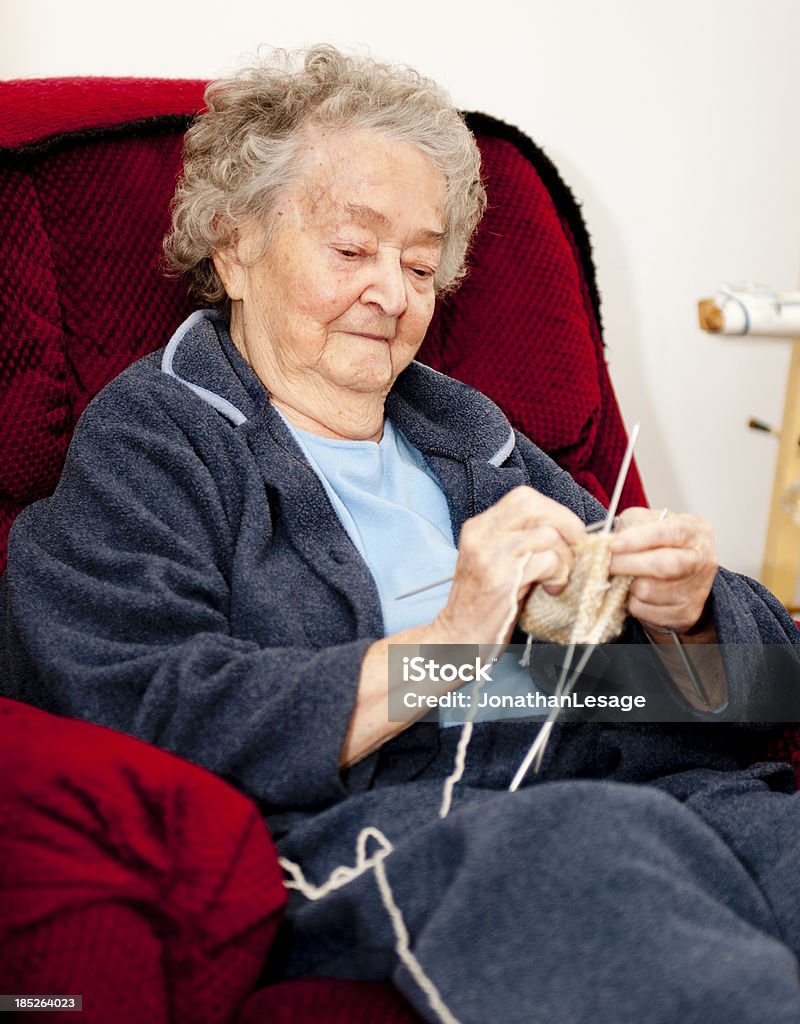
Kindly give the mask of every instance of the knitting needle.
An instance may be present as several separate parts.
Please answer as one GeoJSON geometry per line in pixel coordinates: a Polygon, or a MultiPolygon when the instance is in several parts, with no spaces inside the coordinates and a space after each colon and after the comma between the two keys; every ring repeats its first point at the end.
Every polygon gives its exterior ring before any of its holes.
{"type": "MultiPolygon", "coordinates": [[[[546,748],[553,728],[560,713],[560,707],[555,707],[540,728],[535,739],[513,779],[508,791],[515,792],[533,763],[536,774],[540,770],[546,748]]],[[[617,507],[632,459],[635,445],[639,432],[640,424],[636,423],[632,430],[616,481],[607,516],[601,525],[603,533],[608,534],[613,524],[617,507]]],[[[573,639],[569,644],[556,689],[556,695],[569,694],[594,650],[594,645],[588,646],[568,681],[567,678],[577,644],[573,639]]]]}
{"type": "Polygon", "coordinates": [[[637,422],[632,429],[626,450],[619,471],[610,503],[607,517],[604,524],[603,533],[610,533],[616,511],[632,460],[634,449],[641,425],[637,422]]]}
{"type": "MultiPolygon", "coordinates": [[[[560,713],[560,707],[556,707],[550,713],[547,719],[542,725],[518,770],[509,788],[510,793],[516,791],[533,763],[535,773],[539,772],[543,759],[545,750],[554,725],[560,713]]],[[[565,677],[570,667],[576,645],[573,641],[569,646],[559,682],[555,691],[556,696],[568,695],[571,691],[589,659],[594,652],[594,646],[589,646],[583,653],[569,681],[565,683],[565,677]]]]}
{"type": "MultiPolygon", "coordinates": [[[[640,428],[638,421],[632,428],[618,473],[610,502],[606,519],[599,524],[601,535],[608,535],[615,522],[616,511],[632,460],[640,428]]],[[[532,762],[535,773],[539,772],[550,735],[560,712],[560,707],[553,710],[542,726],[524,761],[518,770],[510,787],[510,791],[515,791],[523,780],[532,762]]],[[[571,677],[567,680],[576,647],[576,642],[573,638],[570,642],[556,689],[557,695],[570,693],[594,650],[594,645],[590,645],[583,653],[571,677]]]]}
{"type": "MultiPolygon", "coordinates": [[[[455,576],[450,576],[439,579],[408,591],[398,596],[395,600],[402,600],[407,598],[452,581],[455,576]]],[[[586,527],[586,533],[592,533],[602,531],[608,532],[606,528],[607,526],[608,518],[596,522],[591,524],[586,527]]]]}
{"type": "Polygon", "coordinates": [[[675,631],[670,629],[669,632],[673,642],[677,648],[685,670],[691,682],[694,691],[697,698],[707,706],[710,706],[708,695],[699,678],[695,673],[684,647],[675,631]]]}
{"type": "Polygon", "coordinates": [[[404,593],[395,598],[395,600],[402,600],[421,593],[452,581],[455,577],[451,575],[437,580],[418,587],[404,593]]]}
{"type": "MultiPolygon", "coordinates": [[[[616,481],[606,518],[600,522],[592,524],[586,527],[586,532],[591,533],[599,530],[606,534],[610,532],[615,522],[616,510],[631,463],[636,442],[641,425],[637,422],[632,429],[616,481]]],[[[455,577],[451,575],[413,589],[398,596],[395,600],[402,600],[451,581],[455,577]]]]}
{"type": "MultiPolygon", "coordinates": [[[[702,702],[707,705],[709,704],[708,696],[699,678],[694,671],[693,667],[675,630],[669,628],[668,632],[674,645],[676,646],[684,668],[689,678],[696,696],[702,702]]],[[[668,508],[664,508],[659,517],[659,521],[665,520],[668,513],[668,508]]]]}

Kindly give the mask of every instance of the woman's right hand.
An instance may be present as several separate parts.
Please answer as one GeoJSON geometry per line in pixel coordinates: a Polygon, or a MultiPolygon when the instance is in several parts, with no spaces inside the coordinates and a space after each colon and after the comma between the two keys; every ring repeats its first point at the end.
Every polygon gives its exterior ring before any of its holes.
{"type": "Polygon", "coordinates": [[[462,528],[454,577],[447,603],[432,626],[445,643],[505,644],[509,639],[522,602],[534,584],[542,584],[549,593],[556,594],[565,586],[574,565],[574,549],[585,537],[585,525],[573,512],[530,487],[521,486],[511,491],[490,508],[466,522],[462,528]]]}
{"type": "MultiPolygon", "coordinates": [[[[455,573],[448,601],[433,623],[411,628],[374,642],[365,652],[351,723],[341,751],[340,762],[343,767],[357,762],[414,722],[413,715],[401,721],[387,720],[387,702],[389,695],[389,648],[391,644],[428,644],[505,645],[510,636],[522,602],[533,585],[541,582],[554,595],[562,590],[574,565],[573,550],[585,536],[584,523],[568,509],[529,487],[518,487],[507,494],[491,508],[467,521],[462,528],[455,573]]],[[[450,682],[441,692],[461,684],[450,682]]]]}

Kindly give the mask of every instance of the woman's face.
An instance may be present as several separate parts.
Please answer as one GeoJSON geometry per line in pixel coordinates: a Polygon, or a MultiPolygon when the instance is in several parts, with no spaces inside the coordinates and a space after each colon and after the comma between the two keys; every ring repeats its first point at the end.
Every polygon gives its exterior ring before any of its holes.
{"type": "Polygon", "coordinates": [[[313,415],[317,398],[337,391],[385,393],[417,353],[434,310],[433,276],[439,261],[445,222],[445,178],[415,146],[364,131],[328,134],[316,132],[310,137],[307,175],[288,191],[278,205],[275,229],[263,258],[251,263],[261,237],[254,224],[241,227],[235,248],[215,255],[215,262],[232,300],[233,339],[276,399],[289,392],[294,402],[308,405],[313,415]]]}

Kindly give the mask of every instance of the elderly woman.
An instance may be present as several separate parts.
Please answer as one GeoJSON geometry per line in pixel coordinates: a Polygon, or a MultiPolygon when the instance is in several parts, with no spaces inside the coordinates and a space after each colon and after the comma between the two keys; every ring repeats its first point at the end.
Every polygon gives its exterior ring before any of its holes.
{"type": "MultiPolygon", "coordinates": [[[[505,791],[535,732],[529,722],[478,723],[449,817],[438,818],[443,779],[451,772],[459,730],[389,720],[389,644],[506,644],[520,605],[535,585],[557,595],[572,570],[587,524],[606,513],[480,394],[415,362],[438,296],[457,286],[484,202],[477,147],[445,93],[417,74],[319,47],[296,66],[282,56],[208,88],[207,108],[188,133],[166,252],[209,308],[190,317],[165,348],[124,372],[90,406],[78,427],[58,491],[20,517],[13,532],[5,595],[10,695],[133,733],[222,773],[259,801],[281,849],[316,884],[355,859],[355,837],[367,826],[379,827],[394,847],[384,866],[418,961],[444,1002],[441,1006],[397,958],[395,930],[369,870],[317,901],[293,894],[287,973],[392,979],[426,1018],[463,1021],[795,1021],[800,1019],[800,899],[792,879],[797,846],[791,775],[782,765],[739,771],[730,730],[718,722],[743,720],[750,699],[741,673],[729,672],[694,709],[700,727],[572,724],[557,731],[541,769],[515,794],[505,791]],[[453,579],[407,600],[400,595],[446,576],[453,579]]],[[[794,627],[772,597],[753,582],[717,569],[712,532],[698,517],[633,510],[612,540],[611,575],[632,575],[625,639],[774,643],[794,642],[794,627]]]]}

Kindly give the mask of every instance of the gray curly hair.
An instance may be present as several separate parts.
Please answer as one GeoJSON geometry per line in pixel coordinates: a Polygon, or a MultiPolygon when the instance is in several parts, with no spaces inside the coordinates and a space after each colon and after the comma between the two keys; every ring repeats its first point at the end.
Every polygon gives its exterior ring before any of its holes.
{"type": "Polygon", "coordinates": [[[234,77],[210,83],[205,92],[206,110],[200,113],[186,133],[183,154],[184,163],[172,204],[172,223],[164,242],[167,272],[186,275],[192,295],[200,301],[227,311],[229,302],[210,255],[229,245],[242,218],[257,218],[263,226],[267,246],[277,200],[304,172],[305,129],[320,127],[343,130],[364,129],[416,145],[443,175],[446,183],[446,221],[442,255],[433,283],[439,295],[454,289],[466,272],[465,260],[470,241],[487,202],[480,174],[480,156],[475,140],[445,90],[408,67],[380,63],[368,57],[346,55],[326,44],[301,51],[274,50],[269,60],[243,70],[234,77]]]}

